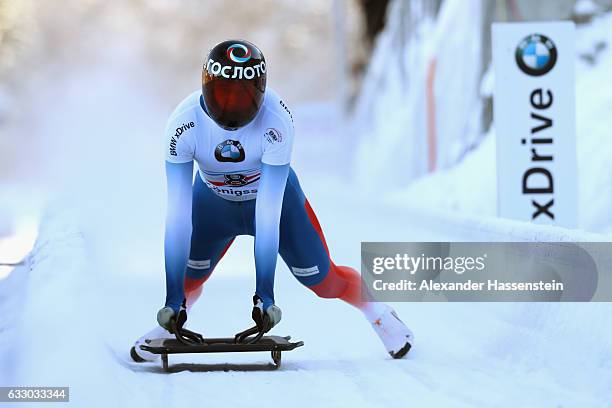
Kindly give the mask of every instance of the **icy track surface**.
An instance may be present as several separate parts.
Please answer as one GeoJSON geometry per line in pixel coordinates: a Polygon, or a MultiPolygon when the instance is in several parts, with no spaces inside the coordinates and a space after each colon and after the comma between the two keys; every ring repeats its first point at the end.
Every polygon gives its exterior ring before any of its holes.
{"type": "MultiPolygon", "coordinates": [[[[16,270],[0,284],[1,341],[2,348],[1,385],[70,385],[72,406],[85,407],[253,406],[254,400],[271,406],[394,407],[417,406],[610,406],[612,350],[610,342],[610,307],[606,304],[397,304],[393,306],[416,333],[417,344],[406,360],[392,361],[360,314],[338,301],[318,299],[295,281],[283,264],[277,270],[277,300],[284,310],[284,320],[273,332],[305,341],[304,347],[283,354],[283,365],[279,371],[268,371],[269,353],[175,355],[170,357],[178,372],[163,374],[159,363],[132,364],[127,351],[134,339],[155,325],[155,313],[163,300],[163,277],[159,269],[136,276],[129,262],[108,273],[109,263],[91,249],[87,234],[73,221],[79,217],[63,209],[52,208],[46,216],[36,247],[28,259],[28,267],[16,270]]],[[[237,267],[252,268],[250,240],[244,240],[231,250],[207,283],[202,299],[190,315],[189,326],[210,336],[226,336],[248,326],[253,277],[232,270],[237,267]]],[[[341,211],[330,203],[323,216],[331,236],[340,236],[360,210],[341,211]]],[[[359,240],[378,236],[373,224],[349,232],[351,244],[335,258],[355,262],[359,240]]],[[[421,231],[404,232],[410,224],[409,216],[396,216],[394,225],[402,225],[396,236],[435,238],[421,231]]],[[[134,237],[120,237],[112,244],[128,245],[134,237]]],[[[391,229],[383,210],[378,221],[391,229]]]]}

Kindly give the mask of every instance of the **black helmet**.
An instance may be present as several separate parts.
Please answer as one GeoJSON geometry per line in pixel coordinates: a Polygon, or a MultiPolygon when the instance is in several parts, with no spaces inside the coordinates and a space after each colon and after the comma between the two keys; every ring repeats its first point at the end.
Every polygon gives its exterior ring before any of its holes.
{"type": "Polygon", "coordinates": [[[247,41],[241,40],[227,40],[216,45],[210,50],[203,66],[202,77],[202,90],[204,106],[209,117],[221,127],[227,130],[235,130],[246,125],[254,119],[263,103],[266,84],[266,66],[264,57],[259,48],[247,41]]]}

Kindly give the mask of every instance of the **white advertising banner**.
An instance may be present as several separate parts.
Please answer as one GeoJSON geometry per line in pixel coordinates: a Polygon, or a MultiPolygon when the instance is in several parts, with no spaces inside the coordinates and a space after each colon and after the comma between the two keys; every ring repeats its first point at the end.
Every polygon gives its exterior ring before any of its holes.
{"type": "Polygon", "coordinates": [[[573,22],[531,22],[527,23],[493,23],[493,60],[495,76],[494,105],[494,119],[496,135],[497,156],[498,212],[501,217],[531,221],[535,223],[557,225],[571,228],[577,226],[577,171],[576,166],[574,50],[575,28],[573,22]]]}

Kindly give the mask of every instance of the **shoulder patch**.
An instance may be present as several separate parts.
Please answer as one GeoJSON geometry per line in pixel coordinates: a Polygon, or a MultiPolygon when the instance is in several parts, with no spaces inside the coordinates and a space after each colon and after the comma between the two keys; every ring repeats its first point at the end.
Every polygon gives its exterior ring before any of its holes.
{"type": "Polygon", "coordinates": [[[280,142],[279,143],[283,141],[282,133],[278,130],[274,128],[267,128],[265,132],[265,136],[267,141],[271,144],[278,142],[280,142]]]}

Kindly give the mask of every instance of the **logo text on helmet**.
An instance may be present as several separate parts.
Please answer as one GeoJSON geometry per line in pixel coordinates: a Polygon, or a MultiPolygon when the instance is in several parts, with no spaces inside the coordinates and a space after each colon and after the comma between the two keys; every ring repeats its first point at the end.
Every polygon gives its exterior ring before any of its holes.
{"type": "Polygon", "coordinates": [[[208,73],[214,76],[221,76],[228,79],[252,79],[255,77],[259,77],[266,73],[265,61],[262,61],[258,64],[252,66],[246,67],[233,66],[227,65],[223,66],[220,62],[209,59],[206,64],[205,69],[208,73]]]}
{"type": "Polygon", "coordinates": [[[246,46],[244,44],[236,43],[227,48],[226,54],[229,59],[234,62],[239,63],[244,63],[248,61],[251,57],[251,50],[246,46]],[[234,49],[241,49],[245,56],[239,57],[234,54],[234,49]]]}

